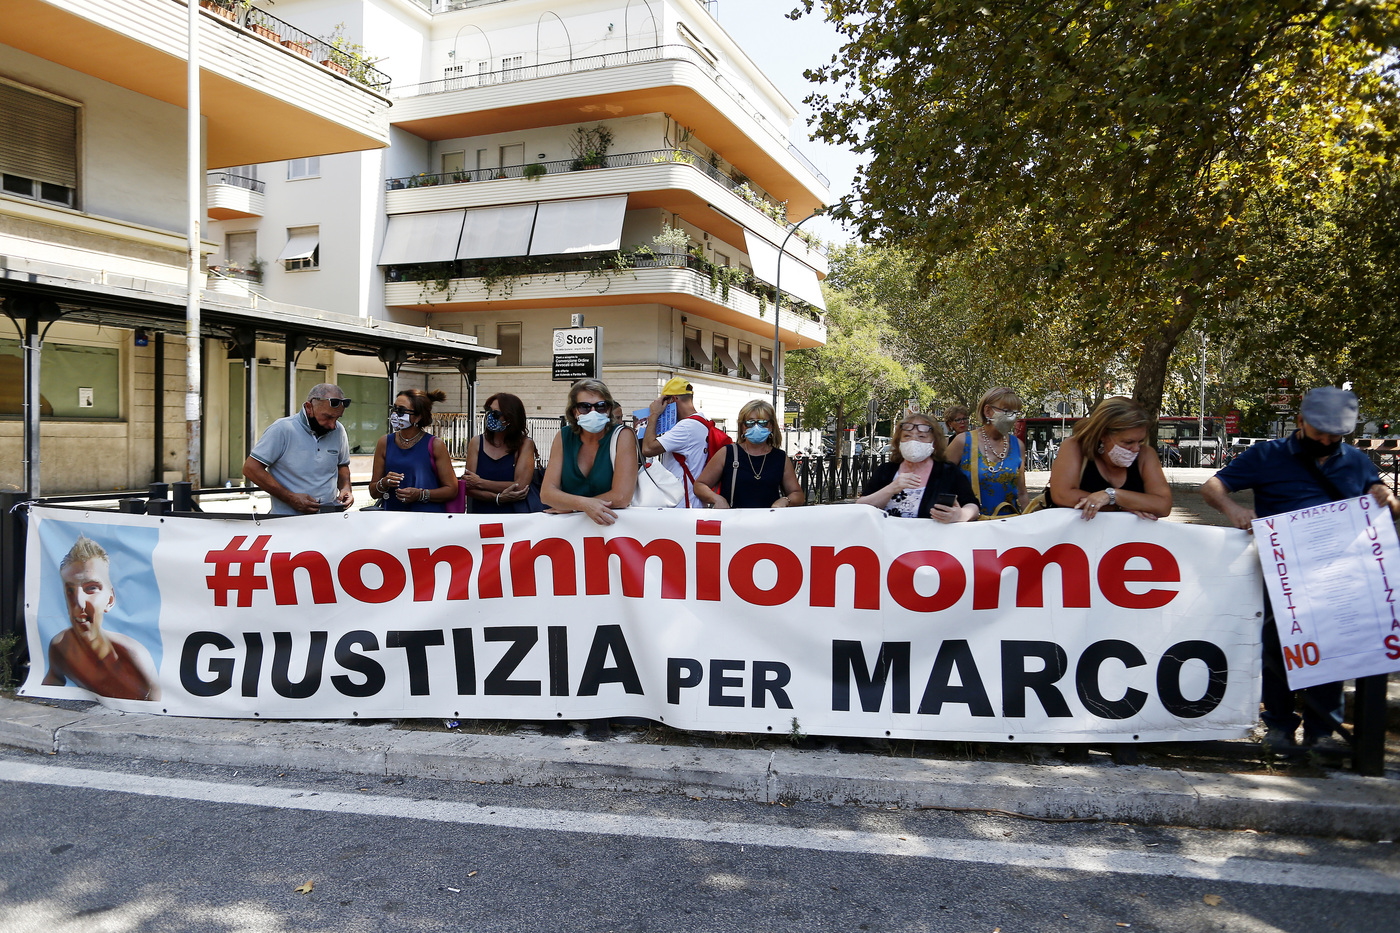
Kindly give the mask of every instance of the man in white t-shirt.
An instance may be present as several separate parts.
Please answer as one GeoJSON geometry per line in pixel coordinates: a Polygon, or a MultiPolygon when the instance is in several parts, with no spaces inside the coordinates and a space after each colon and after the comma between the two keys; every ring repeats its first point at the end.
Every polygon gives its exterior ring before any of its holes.
{"type": "Polygon", "coordinates": [[[675,507],[704,508],[703,503],[694,495],[693,482],[706,465],[709,429],[706,423],[691,416],[698,414],[694,404],[693,386],[683,377],[674,377],[666,383],[659,398],[652,402],[649,408],[648,425],[657,425],[663,409],[673,401],[676,405],[676,424],[659,437],[649,430],[641,440],[641,453],[648,457],[659,457],[662,465],[680,479],[686,495],[675,507]]]}

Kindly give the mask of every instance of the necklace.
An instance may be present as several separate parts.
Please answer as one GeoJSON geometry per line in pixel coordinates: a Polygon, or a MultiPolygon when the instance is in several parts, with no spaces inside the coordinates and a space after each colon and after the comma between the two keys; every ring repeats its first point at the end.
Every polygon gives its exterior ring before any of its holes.
{"type": "Polygon", "coordinates": [[[989,461],[990,464],[994,465],[1004,460],[1009,452],[1009,437],[1002,437],[999,452],[997,444],[988,434],[985,426],[978,428],[985,443],[985,450],[992,455],[995,459],[989,461]]]}
{"type": "Polygon", "coordinates": [[[405,442],[401,437],[399,433],[395,432],[395,441],[400,448],[405,450],[410,449],[418,443],[424,435],[426,433],[420,428],[417,435],[411,441],[405,442]]]}
{"type": "Polygon", "coordinates": [[[772,447],[760,458],[756,458],[746,450],[744,451],[748,459],[748,466],[755,480],[761,479],[763,470],[766,463],[767,456],[772,452],[772,447]],[[759,467],[755,471],[753,464],[755,459],[759,459],[759,467]]]}

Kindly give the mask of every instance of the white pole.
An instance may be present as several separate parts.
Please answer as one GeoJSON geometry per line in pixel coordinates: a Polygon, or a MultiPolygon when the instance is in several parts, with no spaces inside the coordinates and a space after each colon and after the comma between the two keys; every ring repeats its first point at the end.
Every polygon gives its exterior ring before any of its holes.
{"type": "Polygon", "coordinates": [[[1198,412],[1198,467],[1202,465],[1205,451],[1204,440],[1205,442],[1204,429],[1206,394],[1207,343],[1207,335],[1203,329],[1201,336],[1201,350],[1200,363],[1201,367],[1200,384],[1200,402],[1198,412]]]}
{"type": "Polygon", "coordinates": [[[197,0],[188,0],[187,123],[187,195],[188,207],[187,240],[186,373],[185,403],[186,441],[187,449],[185,478],[197,489],[201,483],[201,351],[200,325],[202,273],[201,268],[201,191],[204,180],[202,148],[199,49],[200,12],[197,0]]]}

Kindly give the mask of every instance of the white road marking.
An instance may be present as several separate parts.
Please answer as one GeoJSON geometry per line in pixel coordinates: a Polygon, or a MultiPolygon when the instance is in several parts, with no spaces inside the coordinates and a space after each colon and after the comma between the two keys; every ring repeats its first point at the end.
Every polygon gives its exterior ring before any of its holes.
{"type": "Polygon", "coordinates": [[[1274,861],[1245,856],[1190,856],[1095,847],[898,835],[835,829],[783,827],[673,818],[527,808],[320,791],[306,787],[264,787],[169,778],[7,761],[0,771],[0,781],[85,789],[205,802],[511,828],[640,837],[968,862],[1036,869],[1169,877],[1366,894],[1400,894],[1400,877],[1371,870],[1274,861]]]}

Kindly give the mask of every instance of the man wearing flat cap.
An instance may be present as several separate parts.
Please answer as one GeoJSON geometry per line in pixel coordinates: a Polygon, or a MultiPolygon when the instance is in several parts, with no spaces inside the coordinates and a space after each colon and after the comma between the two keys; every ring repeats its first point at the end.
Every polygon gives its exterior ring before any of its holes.
{"type": "Polygon", "coordinates": [[[676,405],[676,423],[663,434],[657,435],[654,430],[648,430],[640,440],[643,457],[660,457],[661,464],[681,481],[685,495],[677,504],[678,508],[703,508],[704,504],[695,495],[693,489],[694,480],[705,467],[708,457],[709,422],[695,408],[693,387],[683,376],[670,379],[663,387],[660,396],[650,404],[648,426],[656,426],[663,409],[673,401],[676,405]]]}
{"type": "MultiPolygon", "coordinates": [[[[1224,514],[1235,527],[1250,531],[1254,519],[1368,494],[1400,518],[1400,502],[1382,481],[1372,461],[1354,446],[1341,441],[1356,428],[1359,401],[1352,392],[1329,386],[1309,391],[1301,404],[1296,431],[1288,437],[1252,445],[1200,487],[1203,500],[1224,514]],[[1229,498],[1229,493],[1253,489],[1254,509],[1243,507],[1229,498]]],[[[1267,731],[1265,743],[1276,752],[1287,753],[1298,745],[1296,733],[1300,720],[1303,727],[1303,748],[1313,748],[1326,740],[1343,718],[1342,683],[1319,685],[1297,692],[1305,696],[1301,718],[1296,711],[1297,695],[1287,687],[1277,628],[1267,598],[1264,629],[1263,718],[1267,731]]]]}

